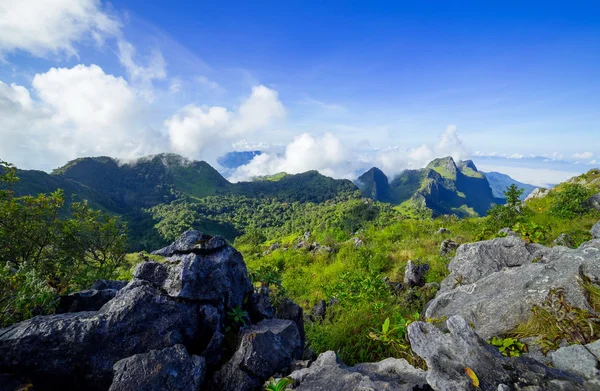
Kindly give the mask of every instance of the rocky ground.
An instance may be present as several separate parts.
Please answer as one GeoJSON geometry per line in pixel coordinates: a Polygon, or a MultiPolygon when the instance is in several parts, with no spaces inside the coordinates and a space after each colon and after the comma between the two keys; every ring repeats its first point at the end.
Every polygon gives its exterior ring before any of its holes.
{"type": "MultiPolygon", "coordinates": [[[[450,275],[443,281],[436,297],[427,306],[426,317],[440,320],[438,325],[418,321],[409,326],[408,335],[413,351],[427,362],[427,371],[415,368],[402,359],[389,358],[380,362],[346,367],[333,352],[322,353],[315,361],[304,347],[304,313],[297,304],[285,299],[276,309],[271,306],[267,289],[254,290],[241,255],[221,238],[190,230],[174,243],[156,253],[167,257],[166,262],[144,262],[136,267],[132,281],[125,285],[106,281],[97,283],[91,290],[64,297],[58,314],[36,317],[0,330],[0,391],[22,389],[45,390],[260,390],[269,378],[289,376],[292,380],[290,388],[303,391],[336,390],[600,390],[600,342],[560,347],[547,355],[525,354],[519,357],[506,357],[484,340],[508,333],[527,320],[533,306],[543,304],[551,290],[561,288],[565,298],[572,306],[594,312],[580,280],[600,282],[600,221],[592,230],[593,239],[576,249],[560,246],[549,248],[524,242],[507,231],[507,237],[460,246],[449,265],[450,275]],[[242,308],[248,312],[248,318],[235,320],[235,316],[242,308]]],[[[411,264],[406,283],[419,283],[422,270],[411,264]]],[[[319,309],[311,317],[319,317],[319,309]]]]}

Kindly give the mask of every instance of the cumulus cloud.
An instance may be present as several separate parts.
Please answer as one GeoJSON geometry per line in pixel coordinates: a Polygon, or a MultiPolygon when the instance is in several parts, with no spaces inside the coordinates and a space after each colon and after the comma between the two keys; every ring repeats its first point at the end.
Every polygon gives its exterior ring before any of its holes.
{"type": "Polygon", "coordinates": [[[15,163],[21,167],[40,167],[38,160],[44,159],[41,167],[50,168],[76,157],[106,155],[122,158],[132,158],[158,151],[162,143],[159,134],[148,127],[144,122],[144,105],[137,97],[136,91],[122,78],[107,74],[98,66],[78,65],[72,68],[52,68],[48,72],[37,74],[32,81],[33,92],[40,98],[34,102],[29,91],[23,86],[0,84],[0,136],[2,140],[0,152],[4,159],[15,163]]]}
{"type": "Polygon", "coordinates": [[[385,149],[377,152],[373,160],[373,164],[377,166],[390,176],[397,174],[406,169],[415,169],[424,167],[427,163],[436,158],[440,157],[451,156],[457,161],[465,159],[470,156],[470,152],[458,135],[456,126],[450,125],[440,136],[437,143],[431,145],[425,144],[412,148],[404,148],[398,147],[385,149]]]}
{"type": "Polygon", "coordinates": [[[307,133],[304,133],[294,138],[292,142],[287,145],[283,154],[264,153],[255,157],[246,165],[239,167],[233,174],[230,179],[234,181],[246,180],[256,176],[265,175],[270,175],[281,172],[293,174],[313,170],[317,170],[323,174],[328,176],[352,178],[354,176],[353,171],[348,169],[350,165],[348,162],[351,157],[351,153],[335,135],[327,133],[321,137],[316,137],[307,133]]]}
{"type": "Polygon", "coordinates": [[[583,152],[579,153],[574,153],[571,158],[583,160],[587,160],[593,158],[594,154],[591,152],[583,152]]]}
{"type": "Polygon", "coordinates": [[[224,107],[216,106],[210,107],[206,106],[188,105],[165,121],[164,124],[167,130],[172,150],[190,157],[214,162],[219,155],[227,151],[227,147],[237,140],[260,129],[264,129],[276,121],[285,117],[285,109],[278,97],[277,92],[262,85],[253,88],[250,96],[242,102],[237,111],[231,111],[224,107]]]}
{"type": "Polygon", "coordinates": [[[83,40],[93,40],[101,44],[107,37],[120,35],[121,23],[103,10],[99,0],[3,0],[0,4],[0,57],[6,53],[20,50],[28,52],[35,56],[42,57],[53,55],[64,54],[68,56],[77,56],[77,51],[74,44],[83,40]]]}

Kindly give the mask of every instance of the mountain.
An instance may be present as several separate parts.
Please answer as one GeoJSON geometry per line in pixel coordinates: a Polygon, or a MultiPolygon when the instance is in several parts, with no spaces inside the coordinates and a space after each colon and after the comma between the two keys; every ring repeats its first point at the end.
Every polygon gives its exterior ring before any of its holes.
{"type": "Polygon", "coordinates": [[[521,199],[523,200],[537,187],[532,185],[523,183],[516,180],[505,174],[500,173],[496,172],[486,172],[488,173],[483,173],[487,179],[494,195],[494,197],[501,198],[505,198],[503,191],[508,187],[513,184],[520,188],[524,189],[521,199]]]}
{"type": "Polygon", "coordinates": [[[484,215],[493,203],[503,203],[503,200],[494,197],[488,181],[483,173],[479,172],[471,160],[455,162],[451,156],[433,160],[425,168],[417,170],[406,170],[389,181],[382,171],[374,167],[359,177],[356,183],[364,196],[380,201],[398,205],[409,212],[426,208],[430,210],[433,215],[454,214],[461,216],[478,215],[484,215]]]}
{"type": "MultiPolygon", "coordinates": [[[[230,183],[216,170],[206,162],[190,160],[175,154],[160,154],[142,158],[132,161],[121,161],[108,157],[79,158],[69,162],[62,167],[53,170],[51,174],[40,171],[28,170],[18,170],[19,182],[13,187],[16,195],[33,195],[64,189],[66,202],[86,200],[94,208],[122,216],[128,224],[132,241],[143,248],[145,243],[157,243],[161,241],[153,229],[155,222],[144,209],[163,204],[167,204],[177,199],[195,202],[210,196],[238,196],[256,199],[274,199],[280,202],[309,202],[320,203],[357,190],[356,186],[349,180],[339,180],[324,176],[315,171],[292,175],[279,175],[276,180],[230,183]]],[[[209,233],[223,233],[223,227],[211,223],[203,227],[209,233]]],[[[234,238],[234,234],[226,236],[230,239],[234,238]]]]}

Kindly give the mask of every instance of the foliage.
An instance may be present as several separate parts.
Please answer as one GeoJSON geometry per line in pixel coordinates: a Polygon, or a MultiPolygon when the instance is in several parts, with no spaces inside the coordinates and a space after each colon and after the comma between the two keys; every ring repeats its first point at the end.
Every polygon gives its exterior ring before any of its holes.
{"type": "Polygon", "coordinates": [[[399,352],[405,351],[409,350],[409,344],[407,338],[407,328],[409,324],[416,320],[419,320],[420,316],[418,312],[413,315],[412,319],[406,319],[400,316],[396,318],[396,323],[390,326],[390,317],[386,318],[381,327],[381,331],[377,330],[371,331],[368,335],[370,339],[380,342],[385,345],[388,345],[399,352]]]}
{"type": "Polygon", "coordinates": [[[532,222],[533,223],[518,223],[513,226],[512,229],[514,232],[520,234],[523,239],[528,243],[538,243],[544,241],[548,235],[548,231],[545,227],[532,222]]]}
{"type": "Polygon", "coordinates": [[[480,383],[478,377],[472,369],[468,367],[466,367],[465,370],[465,372],[467,376],[471,381],[472,385],[478,388],[480,383]]]}
{"type": "Polygon", "coordinates": [[[265,391],[282,391],[286,389],[288,385],[290,385],[294,384],[294,380],[286,377],[287,378],[283,378],[276,380],[272,378],[271,377],[267,383],[266,383],[264,387],[265,391]]]}
{"type": "Polygon", "coordinates": [[[487,342],[493,346],[497,347],[500,353],[505,356],[510,357],[519,357],[522,353],[527,352],[527,347],[525,344],[514,338],[506,337],[508,338],[502,338],[494,336],[490,339],[487,342]]]}
{"type": "Polygon", "coordinates": [[[565,290],[560,288],[550,290],[545,301],[542,305],[532,307],[532,315],[526,323],[518,326],[513,335],[517,338],[521,338],[533,336],[541,337],[541,342],[542,350],[545,354],[549,350],[558,348],[558,346],[563,340],[571,344],[586,344],[594,341],[600,333],[600,319],[597,314],[586,310],[571,306],[565,299],[565,290]]]}
{"type": "Polygon", "coordinates": [[[591,191],[582,185],[573,183],[566,183],[561,186],[560,191],[552,192],[551,195],[554,199],[554,203],[549,211],[555,215],[562,218],[573,218],[582,215],[587,211],[587,207],[584,205],[584,201],[591,196],[591,191]]]}
{"type": "Polygon", "coordinates": [[[50,194],[18,197],[9,189],[18,180],[13,167],[0,161],[0,186],[2,190],[0,198],[0,267],[3,271],[2,278],[11,280],[5,284],[0,301],[0,305],[3,309],[3,324],[26,318],[34,313],[47,313],[53,310],[53,295],[88,287],[94,281],[100,278],[115,278],[120,272],[127,245],[126,228],[118,218],[90,208],[86,202],[72,202],[66,208],[63,192],[58,190],[50,194]]]}
{"type": "Polygon", "coordinates": [[[227,312],[228,319],[233,323],[234,328],[239,328],[245,325],[246,325],[249,320],[249,316],[247,311],[242,310],[240,306],[238,306],[234,308],[227,312]]]}

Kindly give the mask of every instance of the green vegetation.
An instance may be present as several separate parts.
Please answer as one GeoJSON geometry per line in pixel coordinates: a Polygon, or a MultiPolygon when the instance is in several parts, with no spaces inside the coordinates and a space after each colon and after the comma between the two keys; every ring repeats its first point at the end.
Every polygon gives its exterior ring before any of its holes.
{"type": "Polygon", "coordinates": [[[94,281],[101,278],[117,278],[126,266],[125,253],[127,245],[126,228],[119,219],[102,212],[90,209],[86,202],[73,202],[66,208],[63,192],[59,190],[50,194],[16,197],[12,189],[18,180],[15,169],[9,164],[0,160],[0,325],[8,325],[37,314],[52,312],[57,303],[56,295],[88,287],[94,281]]]}
{"type": "Polygon", "coordinates": [[[282,378],[278,380],[271,378],[265,385],[264,387],[265,391],[282,391],[286,389],[288,385],[291,385],[295,383],[291,378],[282,378]]]}
{"type": "Polygon", "coordinates": [[[527,347],[525,344],[514,338],[506,337],[508,338],[502,338],[494,336],[490,339],[487,342],[493,346],[497,347],[500,353],[505,356],[510,357],[519,357],[522,353],[527,352],[527,347]]]}

